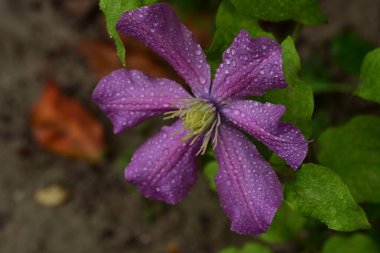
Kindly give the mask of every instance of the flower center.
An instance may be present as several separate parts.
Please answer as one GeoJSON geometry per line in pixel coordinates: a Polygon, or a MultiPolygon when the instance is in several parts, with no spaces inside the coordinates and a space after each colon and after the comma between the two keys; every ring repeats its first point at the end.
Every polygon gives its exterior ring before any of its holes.
{"type": "Polygon", "coordinates": [[[205,133],[203,142],[201,147],[197,154],[204,154],[207,148],[208,142],[210,141],[212,133],[215,131],[213,141],[213,145],[216,146],[217,142],[217,130],[220,123],[220,117],[216,110],[215,106],[213,104],[206,101],[194,98],[188,98],[190,99],[183,100],[178,107],[178,110],[167,112],[164,115],[168,115],[165,119],[173,118],[178,117],[182,119],[184,123],[184,126],[188,131],[187,135],[182,139],[185,141],[189,139],[193,139],[190,144],[194,144],[197,139],[207,130],[209,130],[205,133]]]}
{"type": "Polygon", "coordinates": [[[215,107],[211,104],[204,101],[199,100],[194,102],[189,106],[185,106],[186,111],[182,118],[184,122],[184,126],[194,135],[200,134],[210,127],[214,121],[216,117],[215,111],[215,107]]]}

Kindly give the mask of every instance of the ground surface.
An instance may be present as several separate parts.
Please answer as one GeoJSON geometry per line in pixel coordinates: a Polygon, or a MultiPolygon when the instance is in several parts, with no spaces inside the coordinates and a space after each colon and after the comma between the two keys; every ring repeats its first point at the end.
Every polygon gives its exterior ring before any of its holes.
{"type": "MultiPolygon", "coordinates": [[[[123,164],[118,160],[125,150],[134,148],[146,138],[159,128],[150,126],[143,135],[140,130],[133,130],[118,137],[112,136],[109,124],[89,99],[97,80],[74,48],[81,38],[106,38],[101,15],[93,9],[97,5],[91,0],[82,0],[80,6],[75,6],[75,1],[67,1],[27,0],[1,0],[0,5],[0,160],[0,253],[86,253],[120,252],[137,253],[206,253],[215,252],[227,245],[239,245],[252,238],[236,235],[228,230],[229,223],[219,205],[217,194],[209,190],[205,179],[201,178],[183,202],[173,207],[146,200],[123,180],[123,164]],[[82,102],[93,114],[102,119],[107,128],[108,151],[105,161],[97,165],[56,156],[42,149],[34,140],[30,131],[29,114],[32,106],[39,96],[46,72],[50,73],[59,83],[64,92],[82,102]],[[65,205],[54,208],[47,208],[36,203],[33,198],[35,190],[53,183],[59,183],[69,190],[70,198],[65,205]]],[[[376,0],[326,0],[321,4],[330,18],[329,24],[323,27],[305,29],[300,36],[301,51],[305,57],[313,50],[322,50],[331,36],[347,28],[352,28],[374,44],[380,42],[380,2],[376,0]]],[[[278,252],[282,252],[289,247],[279,247],[278,252]]]]}

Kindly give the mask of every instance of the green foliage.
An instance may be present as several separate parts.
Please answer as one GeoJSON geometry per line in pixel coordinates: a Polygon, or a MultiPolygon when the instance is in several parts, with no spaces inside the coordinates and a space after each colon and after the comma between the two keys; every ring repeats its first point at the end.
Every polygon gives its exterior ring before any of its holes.
{"type": "Polygon", "coordinates": [[[239,11],[260,20],[272,21],[275,22],[287,20],[294,20],[299,22],[303,24],[320,24],[325,22],[326,18],[322,11],[320,9],[316,0],[247,0],[231,0],[231,1],[239,11]]]}
{"type": "Polygon", "coordinates": [[[380,118],[372,116],[357,116],[343,126],[331,128],[322,133],[318,141],[320,149],[320,152],[318,156],[319,162],[323,165],[327,166],[336,172],[348,186],[352,194],[357,202],[371,202],[373,203],[380,202],[380,193],[379,189],[380,183],[380,118]]]}
{"type": "Polygon", "coordinates": [[[309,85],[310,85],[312,89],[314,94],[337,92],[347,93],[349,92],[351,93],[353,89],[353,86],[347,83],[339,83],[332,81],[331,70],[331,66],[325,62],[321,56],[320,52],[313,54],[307,61],[303,63],[302,68],[300,75],[303,80],[309,85]]]}
{"type": "Polygon", "coordinates": [[[329,93],[335,92],[344,93],[351,93],[353,89],[353,88],[350,84],[333,82],[329,80],[314,76],[305,76],[304,75],[303,80],[308,83],[312,89],[314,94],[329,93]]]}
{"type": "Polygon", "coordinates": [[[220,0],[210,0],[206,1],[202,0],[166,0],[161,2],[167,2],[171,4],[175,5],[176,9],[177,10],[181,12],[188,12],[186,13],[193,12],[201,12],[210,11],[214,12],[214,11],[218,6],[220,4],[220,0]]]}
{"type": "Polygon", "coordinates": [[[110,37],[114,39],[116,46],[117,54],[124,66],[125,64],[125,48],[121,39],[115,27],[122,14],[127,11],[132,10],[155,2],[158,0],[100,0],[99,5],[105,16],[107,25],[107,29],[110,37]]]}
{"type": "Polygon", "coordinates": [[[367,100],[373,101],[379,103],[380,103],[380,47],[367,54],[362,65],[360,75],[360,81],[355,94],[367,100]]]}
{"type": "Polygon", "coordinates": [[[305,220],[302,216],[295,212],[284,202],[283,203],[277,212],[271,225],[267,233],[261,235],[260,238],[269,243],[278,243],[294,239],[299,233],[304,224],[305,220]]]}
{"type": "Polygon", "coordinates": [[[123,153],[123,154],[117,161],[117,166],[115,167],[122,168],[126,167],[130,162],[135,151],[136,147],[135,147],[131,145],[126,148],[126,149],[123,153]]]}
{"type": "Polygon", "coordinates": [[[217,12],[215,21],[216,31],[214,35],[212,43],[207,51],[208,60],[213,70],[215,70],[221,61],[222,54],[231,44],[236,35],[243,29],[247,30],[251,35],[255,37],[262,36],[272,37],[272,35],[263,31],[259,25],[257,20],[255,20],[242,13],[239,13],[229,0],[223,0],[219,7],[217,12]]]}
{"type": "Polygon", "coordinates": [[[270,253],[272,252],[269,248],[257,243],[248,243],[241,249],[239,249],[234,247],[230,247],[225,249],[221,251],[218,252],[221,253],[270,253]]]}
{"type": "Polygon", "coordinates": [[[349,32],[347,33],[341,34],[333,38],[331,42],[331,55],[334,60],[346,73],[354,75],[358,75],[360,72],[360,67],[365,56],[369,52],[374,48],[371,44],[359,37],[359,35],[353,32],[349,32]]]}
{"type": "Polygon", "coordinates": [[[203,172],[207,179],[208,179],[210,186],[211,189],[216,190],[215,180],[214,179],[217,173],[218,169],[218,165],[216,161],[215,160],[213,161],[208,162],[204,168],[203,172]]]}
{"type": "Polygon", "coordinates": [[[282,120],[290,122],[299,127],[306,136],[310,136],[311,132],[311,118],[314,107],[314,103],[313,94],[311,88],[301,80],[298,76],[301,66],[299,57],[292,38],[289,37],[282,42],[283,58],[283,69],[288,86],[288,87],[284,89],[268,91],[266,95],[259,99],[276,104],[281,104],[285,105],[286,109],[285,115],[282,118],[282,120]]]}
{"type": "Polygon", "coordinates": [[[312,87],[314,94],[337,92],[342,93],[351,93],[355,88],[352,84],[333,81],[332,69],[335,68],[331,62],[338,65],[346,73],[355,76],[359,74],[361,64],[366,54],[373,49],[373,46],[359,37],[355,32],[347,32],[346,33],[340,34],[334,37],[331,41],[330,55],[331,59],[326,59],[322,58],[320,52],[315,53],[303,64],[300,76],[306,83],[312,87]]]}
{"type": "Polygon", "coordinates": [[[326,241],[325,245],[323,247],[322,253],[380,253],[379,249],[375,242],[373,241],[367,236],[363,234],[355,234],[350,237],[336,236],[331,237],[330,239],[326,241]]]}
{"type": "Polygon", "coordinates": [[[341,231],[353,231],[359,229],[368,229],[370,227],[365,214],[361,207],[357,205],[350,193],[348,188],[336,174],[328,168],[313,164],[305,164],[296,174],[295,180],[287,184],[285,190],[285,199],[289,206],[294,210],[305,216],[317,219],[326,224],[331,229],[341,231]]]}

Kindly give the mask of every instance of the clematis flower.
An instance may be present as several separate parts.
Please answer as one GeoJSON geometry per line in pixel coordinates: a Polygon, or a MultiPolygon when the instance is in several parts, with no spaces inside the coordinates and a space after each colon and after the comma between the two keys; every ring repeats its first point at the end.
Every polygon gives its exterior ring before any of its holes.
{"type": "Polygon", "coordinates": [[[268,38],[252,38],[244,29],[237,35],[232,44],[223,54],[223,61],[217,70],[212,83],[210,69],[204,53],[189,30],[182,24],[168,4],[159,3],[126,12],[120,19],[116,27],[118,31],[138,39],[166,60],[178,73],[190,87],[191,94],[176,82],[163,78],[153,78],[137,70],[120,69],[103,78],[99,83],[93,94],[93,99],[112,121],[115,133],[119,133],[142,122],[151,117],[163,114],[168,118],[177,118],[176,122],[170,126],[166,126],[156,135],[139,147],[125,171],[125,179],[136,186],[148,198],[163,201],[170,204],[176,204],[188,193],[198,174],[196,155],[204,153],[209,142],[213,146],[219,167],[215,180],[222,207],[232,221],[231,229],[241,234],[257,234],[267,231],[276,211],[282,202],[283,194],[280,182],[270,165],[260,154],[254,145],[241,131],[247,132],[285,160],[294,170],[300,166],[307,152],[307,142],[299,130],[290,124],[279,121],[285,110],[284,106],[243,99],[249,96],[260,96],[267,90],[287,87],[282,70],[282,56],[281,47],[274,41],[268,38]]]}

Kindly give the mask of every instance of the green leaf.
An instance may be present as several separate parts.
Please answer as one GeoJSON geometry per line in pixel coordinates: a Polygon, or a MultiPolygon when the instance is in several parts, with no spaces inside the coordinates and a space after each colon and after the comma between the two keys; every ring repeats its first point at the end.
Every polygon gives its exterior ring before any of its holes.
{"type": "Polygon", "coordinates": [[[380,202],[380,190],[379,192],[380,181],[380,118],[373,116],[357,116],[344,125],[339,127],[330,128],[321,134],[318,140],[320,151],[318,159],[321,164],[327,166],[336,172],[348,186],[352,194],[357,202],[370,202],[375,203],[380,202]]]}
{"type": "Polygon", "coordinates": [[[212,161],[207,163],[203,171],[204,175],[205,175],[209,182],[210,186],[211,189],[216,190],[216,186],[215,181],[214,179],[217,173],[218,169],[218,165],[216,161],[212,161]]]}
{"type": "Polygon", "coordinates": [[[257,19],[275,22],[287,20],[294,20],[299,22],[303,24],[320,24],[325,22],[326,18],[324,14],[321,10],[316,0],[247,0],[230,0],[235,6],[238,10],[257,19]]]}
{"type": "Polygon", "coordinates": [[[337,92],[348,93],[352,93],[354,86],[348,83],[341,83],[332,81],[331,67],[322,57],[319,52],[314,52],[308,59],[307,61],[303,62],[302,67],[300,74],[301,79],[305,81],[312,89],[314,94],[325,93],[337,92]]]}
{"type": "Polygon", "coordinates": [[[269,243],[278,243],[294,239],[299,233],[304,224],[305,220],[302,216],[295,212],[284,202],[283,203],[277,212],[269,229],[267,233],[261,235],[260,238],[269,243]]]}
{"type": "Polygon", "coordinates": [[[380,251],[376,243],[367,236],[363,234],[354,234],[353,236],[349,237],[338,236],[334,236],[327,240],[324,246],[323,245],[322,253],[380,253],[380,251]]]}
{"type": "Polygon", "coordinates": [[[157,0],[100,0],[99,5],[105,16],[107,25],[107,29],[110,37],[114,39],[116,46],[118,56],[121,62],[125,65],[125,48],[121,39],[115,27],[122,14],[127,11],[131,10],[150,4],[157,2],[157,0]]]}
{"type": "Polygon", "coordinates": [[[332,171],[325,167],[313,164],[305,164],[296,174],[295,180],[288,183],[285,189],[285,199],[289,206],[294,210],[305,216],[317,219],[326,224],[331,229],[339,231],[353,231],[359,229],[369,229],[370,225],[364,212],[361,207],[357,205],[350,193],[348,188],[339,177],[332,171]]]}
{"type": "Polygon", "coordinates": [[[234,247],[230,247],[225,249],[221,251],[218,252],[221,253],[271,253],[272,251],[267,247],[257,243],[248,243],[241,249],[239,249],[234,247]]]}
{"type": "Polygon", "coordinates": [[[300,60],[292,39],[290,36],[282,42],[283,58],[283,69],[288,86],[288,87],[284,89],[267,91],[266,95],[257,100],[270,102],[276,104],[280,104],[285,105],[286,109],[285,115],[282,118],[283,121],[287,121],[294,124],[301,129],[304,135],[310,136],[312,130],[311,125],[311,118],[314,107],[314,101],[311,87],[306,84],[298,77],[298,73],[300,70],[300,60]]]}
{"type": "Polygon", "coordinates": [[[380,104],[380,47],[367,54],[364,60],[361,68],[359,84],[355,93],[359,96],[367,100],[376,102],[380,104]]]}
{"type": "Polygon", "coordinates": [[[347,32],[334,37],[331,41],[331,55],[337,64],[347,73],[353,75],[358,75],[360,72],[360,67],[365,56],[369,52],[375,48],[369,43],[370,42],[365,41],[357,34],[353,32],[347,32]]]}
{"type": "Polygon", "coordinates": [[[319,77],[313,76],[309,75],[311,76],[302,76],[303,80],[308,83],[312,89],[314,94],[329,93],[335,92],[346,93],[352,93],[353,88],[350,84],[346,83],[339,83],[335,82],[325,79],[319,77]]]}
{"type": "Polygon", "coordinates": [[[247,243],[240,252],[241,253],[270,253],[272,252],[268,247],[261,245],[257,243],[247,243]]]}
{"type": "Polygon", "coordinates": [[[240,250],[234,247],[229,247],[227,248],[226,248],[218,252],[219,253],[241,253],[238,251],[240,250]]]}
{"type": "Polygon", "coordinates": [[[231,4],[229,0],[223,0],[219,7],[217,12],[215,21],[216,31],[214,35],[213,40],[207,52],[208,60],[214,71],[221,62],[222,53],[230,46],[234,39],[241,29],[247,30],[251,35],[256,37],[261,36],[274,37],[269,33],[267,33],[262,30],[257,20],[251,18],[244,14],[238,12],[235,7],[231,4]]]}

